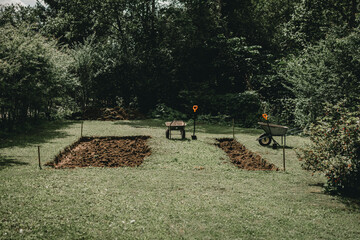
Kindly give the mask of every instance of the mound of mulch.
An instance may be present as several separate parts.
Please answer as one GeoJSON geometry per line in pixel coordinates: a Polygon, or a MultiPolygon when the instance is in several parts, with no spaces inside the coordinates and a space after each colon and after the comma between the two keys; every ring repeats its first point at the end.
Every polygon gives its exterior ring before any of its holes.
{"type": "Polygon", "coordinates": [[[223,138],[221,139],[215,139],[219,142],[215,144],[225,151],[229,157],[232,163],[239,168],[249,170],[273,170],[278,171],[279,169],[274,165],[269,163],[259,155],[248,150],[245,146],[233,139],[227,138],[223,138]]]}
{"type": "Polygon", "coordinates": [[[151,155],[151,151],[145,142],[150,136],[134,136],[132,137],[84,137],[68,147],[65,150],[55,157],[53,161],[46,164],[48,166],[56,168],[64,168],[87,167],[91,166],[94,167],[133,167],[140,166],[143,162],[145,157],[151,155]]]}
{"type": "Polygon", "coordinates": [[[128,120],[143,119],[144,117],[141,113],[136,110],[130,109],[125,109],[120,107],[110,108],[99,108],[94,107],[90,108],[87,108],[84,112],[83,114],[79,113],[76,113],[72,115],[72,119],[83,120],[94,120],[109,121],[124,120],[128,120]]]}

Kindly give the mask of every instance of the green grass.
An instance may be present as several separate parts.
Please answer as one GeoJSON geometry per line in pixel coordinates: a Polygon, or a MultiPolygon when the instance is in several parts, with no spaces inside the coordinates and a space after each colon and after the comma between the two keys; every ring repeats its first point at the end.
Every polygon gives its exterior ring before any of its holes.
{"type": "MultiPolygon", "coordinates": [[[[2,142],[0,150],[0,238],[5,239],[161,239],[353,239],[360,237],[360,216],[359,205],[354,201],[324,194],[321,185],[325,181],[323,177],[303,171],[292,149],[287,149],[286,172],[245,171],[235,168],[222,150],[214,146],[215,138],[232,136],[232,129],[227,127],[200,125],[197,141],[184,141],[166,140],[162,121],[154,120],[140,121],[103,122],[87,121],[84,125],[84,135],[107,136],[148,135],[153,136],[148,142],[152,150],[152,155],[146,159],[143,165],[137,168],[119,168],[115,169],[95,168],[64,170],[45,169],[41,171],[37,169],[37,146],[40,145],[43,163],[50,160],[62,149],[76,140],[80,134],[80,122],[53,123],[31,134],[13,136],[11,141],[2,142]],[[197,171],[196,167],[205,167],[197,171]]],[[[236,138],[251,150],[257,152],[282,169],[282,150],[262,147],[256,141],[257,136],[261,134],[261,130],[236,128],[236,138]]],[[[288,137],[288,145],[292,147],[300,147],[309,140],[299,137],[288,137]]],[[[187,137],[190,138],[191,127],[187,127],[187,137]]]]}

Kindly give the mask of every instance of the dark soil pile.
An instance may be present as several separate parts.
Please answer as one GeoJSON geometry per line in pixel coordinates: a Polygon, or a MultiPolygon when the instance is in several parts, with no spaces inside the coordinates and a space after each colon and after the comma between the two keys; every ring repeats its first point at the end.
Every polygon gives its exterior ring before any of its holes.
{"type": "Polygon", "coordinates": [[[64,168],[87,167],[91,166],[94,167],[135,167],[141,165],[143,162],[145,157],[151,154],[150,148],[146,145],[146,140],[150,137],[146,136],[135,136],[133,137],[84,137],[68,147],[65,150],[55,157],[54,161],[48,163],[45,165],[57,168],[64,168]]]}
{"type": "Polygon", "coordinates": [[[274,165],[269,163],[260,156],[252,152],[240,143],[233,139],[224,138],[216,140],[220,143],[215,144],[226,152],[230,159],[233,164],[242,169],[251,170],[274,170],[278,171],[279,169],[274,165]]]}
{"type": "Polygon", "coordinates": [[[72,115],[72,119],[83,120],[96,120],[109,121],[124,120],[128,120],[143,119],[144,117],[142,114],[135,110],[129,109],[125,109],[120,107],[110,108],[98,108],[92,107],[94,108],[89,108],[85,110],[83,114],[79,113],[76,113],[72,115]]]}

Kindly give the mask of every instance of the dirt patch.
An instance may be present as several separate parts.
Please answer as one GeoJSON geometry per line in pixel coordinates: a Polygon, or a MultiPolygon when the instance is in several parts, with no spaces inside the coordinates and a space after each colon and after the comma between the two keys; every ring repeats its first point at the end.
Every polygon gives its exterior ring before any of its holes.
{"type": "Polygon", "coordinates": [[[91,166],[94,167],[135,167],[141,165],[143,162],[145,157],[151,154],[150,148],[146,145],[146,140],[151,137],[145,136],[133,136],[131,137],[83,137],[73,144],[67,147],[64,151],[57,155],[53,161],[46,164],[47,166],[51,166],[55,168],[64,168],[87,167],[91,166]]]}
{"type": "Polygon", "coordinates": [[[97,108],[93,107],[91,108],[87,108],[84,112],[83,114],[79,113],[74,113],[71,117],[71,119],[80,120],[93,120],[110,121],[125,120],[129,120],[144,119],[144,117],[141,113],[136,110],[130,109],[125,109],[120,107],[110,108],[97,108]]]}
{"type": "Polygon", "coordinates": [[[220,139],[215,139],[219,142],[215,144],[225,151],[233,164],[242,169],[251,170],[273,170],[278,171],[279,169],[274,165],[269,163],[259,155],[250,151],[243,145],[235,140],[227,138],[220,139]]]}

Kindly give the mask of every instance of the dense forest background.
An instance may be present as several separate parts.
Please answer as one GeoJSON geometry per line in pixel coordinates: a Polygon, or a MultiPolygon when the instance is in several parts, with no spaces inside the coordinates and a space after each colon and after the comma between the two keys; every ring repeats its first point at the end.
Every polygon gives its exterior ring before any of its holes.
{"type": "Polygon", "coordinates": [[[242,126],[252,126],[258,119],[259,114],[265,112],[272,116],[272,121],[304,128],[325,114],[325,105],[343,103],[342,107],[350,110],[360,103],[360,61],[359,0],[211,0],[174,0],[168,1],[148,0],[44,0],[45,4],[38,3],[33,8],[16,5],[2,5],[0,12],[0,121],[2,128],[11,129],[18,124],[30,119],[65,117],[90,107],[111,107],[118,106],[135,109],[149,116],[162,111],[190,115],[192,104],[198,104],[201,116],[221,116],[235,118],[242,126]]]}

